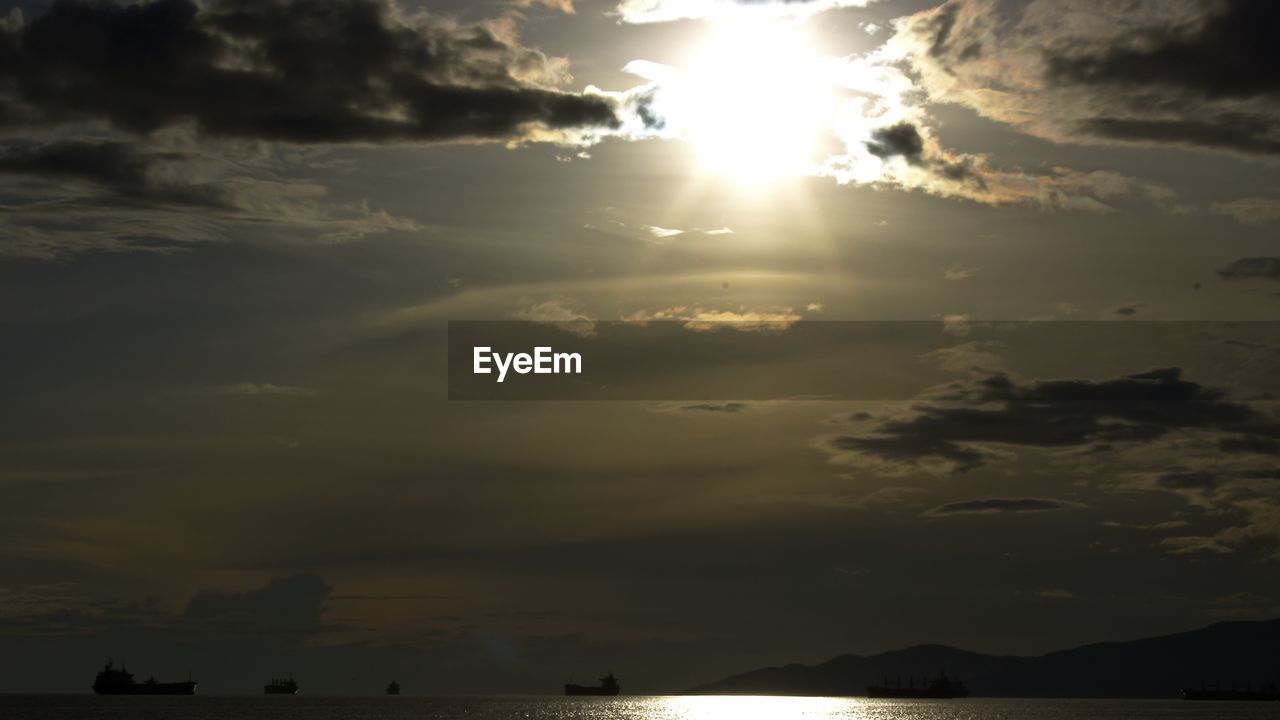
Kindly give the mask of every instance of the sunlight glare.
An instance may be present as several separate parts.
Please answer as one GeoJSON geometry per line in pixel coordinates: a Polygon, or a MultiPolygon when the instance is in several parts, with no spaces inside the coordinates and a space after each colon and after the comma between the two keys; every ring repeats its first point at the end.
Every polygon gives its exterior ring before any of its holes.
{"type": "Polygon", "coordinates": [[[799,25],[761,22],[746,22],[714,25],[709,36],[686,67],[670,109],[699,154],[701,165],[708,171],[753,184],[814,173],[818,143],[834,112],[834,96],[823,59],[814,52],[809,40],[799,25]]]}
{"type": "Polygon", "coordinates": [[[818,718],[855,717],[861,715],[861,701],[849,698],[762,696],[682,696],[668,699],[672,704],[671,715],[682,720],[813,720],[818,718]]]}

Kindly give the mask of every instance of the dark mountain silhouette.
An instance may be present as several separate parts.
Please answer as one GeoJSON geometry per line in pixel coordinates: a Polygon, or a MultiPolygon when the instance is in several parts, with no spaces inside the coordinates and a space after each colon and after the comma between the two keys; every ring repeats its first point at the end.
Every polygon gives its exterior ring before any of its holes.
{"type": "Polygon", "coordinates": [[[1179,696],[1182,687],[1200,687],[1202,682],[1229,687],[1232,682],[1257,684],[1280,679],[1280,619],[1265,621],[1222,622],[1194,631],[1130,641],[1098,643],[1033,657],[987,655],[939,645],[922,645],[872,656],[842,655],[815,666],[797,664],[755,670],[692,688],[689,694],[844,695],[864,695],[867,685],[901,677],[903,684],[942,672],[964,681],[974,695],[1016,697],[1162,698],[1179,696]]]}

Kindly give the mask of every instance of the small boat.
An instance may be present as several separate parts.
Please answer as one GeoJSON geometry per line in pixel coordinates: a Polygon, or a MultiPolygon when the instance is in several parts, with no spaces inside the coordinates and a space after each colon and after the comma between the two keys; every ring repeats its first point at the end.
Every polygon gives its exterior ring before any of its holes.
{"type": "Polygon", "coordinates": [[[386,695],[399,695],[401,691],[401,687],[398,682],[392,680],[385,690],[386,695]]]}

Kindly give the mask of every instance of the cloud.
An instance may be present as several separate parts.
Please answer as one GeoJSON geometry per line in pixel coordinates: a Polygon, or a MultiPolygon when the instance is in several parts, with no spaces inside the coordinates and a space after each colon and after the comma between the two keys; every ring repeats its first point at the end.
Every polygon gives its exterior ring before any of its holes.
{"type": "Polygon", "coordinates": [[[581,311],[577,309],[569,298],[553,297],[539,302],[533,303],[516,311],[514,315],[517,319],[553,325],[571,334],[581,337],[594,337],[596,333],[595,322],[581,311]]]}
{"type": "MultiPolygon", "coordinates": [[[[1165,205],[1175,197],[1173,191],[1156,183],[1107,171],[1084,172],[1056,165],[1030,169],[998,165],[988,154],[953,152],[942,145],[932,128],[938,124],[929,113],[928,92],[918,84],[920,76],[911,66],[912,42],[889,43],[872,52],[841,57],[809,57],[797,71],[816,94],[834,98],[830,115],[819,120],[830,139],[826,156],[804,164],[802,172],[832,178],[838,183],[919,190],[937,196],[962,198],[991,205],[1022,204],[1054,209],[1110,213],[1115,202],[1125,198],[1165,205]]],[[[689,115],[689,98],[707,93],[681,68],[636,59],[623,69],[648,81],[624,93],[606,93],[620,109],[620,126],[614,134],[629,139],[689,139],[697,134],[697,118],[689,115]]],[[[824,2],[732,2],[728,0],[670,3],[659,0],[636,0],[620,5],[623,18],[638,21],[757,13],[804,14],[826,8],[824,2]]],[[[750,118],[725,117],[724,122],[752,127],[750,118]]],[[[743,89],[753,87],[749,69],[741,68],[743,89]]],[[[732,113],[733,104],[716,112],[732,113]]]]}
{"type": "Polygon", "coordinates": [[[972,461],[983,465],[1009,460],[1012,447],[1061,448],[1058,452],[1041,453],[1038,459],[1052,468],[1056,460],[1062,472],[1082,476],[1077,485],[1096,486],[1109,493],[1155,492],[1174,496],[1188,505],[1171,520],[1141,524],[1106,522],[1106,526],[1151,531],[1185,530],[1154,545],[1167,553],[1183,555],[1255,552],[1272,559],[1280,557],[1280,473],[1273,464],[1280,436],[1280,419],[1269,400],[1247,403],[1236,401],[1225,391],[1185,380],[1175,368],[1116,379],[1016,382],[1018,400],[1012,403],[972,390],[985,379],[950,384],[918,399],[908,415],[883,415],[874,424],[862,423],[856,436],[867,436],[894,420],[910,422],[915,418],[934,419],[934,427],[916,422],[910,438],[896,437],[900,446],[917,448],[916,459],[896,459],[827,450],[837,460],[900,472],[907,467],[943,471],[963,469],[959,462],[922,448],[930,442],[953,454],[958,449],[979,455],[972,461]],[[987,432],[1011,421],[1037,427],[1041,420],[1014,408],[1028,402],[1056,418],[1043,420],[1065,434],[1049,438],[1013,437],[1029,426],[1010,433],[987,432]],[[980,430],[967,436],[944,429],[949,423],[967,421],[980,430]],[[997,434],[1006,434],[1005,441],[991,441],[997,434]],[[1098,446],[1106,447],[1105,455],[1092,452],[1098,446]]]}
{"type": "Polygon", "coordinates": [[[969,321],[971,317],[967,314],[948,314],[943,316],[943,333],[956,337],[964,337],[969,335],[972,329],[969,321]]]}
{"type": "Polygon", "coordinates": [[[1170,554],[1183,555],[1199,553],[1229,554],[1235,551],[1215,538],[1207,536],[1183,536],[1177,537],[1165,538],[1159,541],[1158,546],[1166,548],[1170,554]]]}
{"type": "Polygon", "coordinates": [[[392,142],[471,140],[568,140],[573,130],[617,126],[613,105],[605,97],[562,92],[553,86],[567,79],[561,62],[507,41],[485,25],[462,25],[398,9],[393,3],[373,0],[217,0],[199,4],[190,0],[159,0],[133,5],[78,0],[61,0],[31,20],[0,32],[0,121],[7,126],[37,127],[102,120],[123,131],[144,136],[170,126],[192,123],[202,135],[306,143],[392,142]]]}
{"type": "Polygon", "coordinates": [[[943,516],[977,514],[1025,513],[1078,509],[1085,506],[1079,503],[1047,498],[983,498],[949,503],[928,510],[924,515],[929,516],[943,516]]]}
{"type": "Polygon", "coordinates": [[[651,225],[645,227],[645,230],[651,234],[655,238],[664,239],[682,235],[685,231],[677,229],[666,228],[651,225]]]}
{"type": "Polygon", "coordinates": [[[1119,317],[1133,317],[1142,313],[1150,306],[1146,303],[1132,303],[1114,307],[1106,311],[1107,314],[1119,317]]]}
{"type": "Polygon", "coordinates": [[[194,148],[182,139],[165,137],[143,142],[67,139],[44,142],[15,142],[0,147],[0,177],[7,179],[2,188],[19,199],[0,206],[1,256],[48,259],[91,250],[173,252],[191,243],[224,240],[236,228],[265,225],[302,233],[322,242],[346,242],[381,233],[425,231],[417,222],[369,207],[366,202],[332,202],[325,187],[306,181],[279,181],[273,161],[232,147],[194,148]]]}
{"type": "Polygon", "coordinates": [[[1220,276],[1228,280],[1249,279],[1264,279],[1276,281],[1280,281],[1280,257],[1250,257],[1236,260],[1217,271],[1220,276]]]}
{"type": "Polygon", "coordinates": [[[1209,3],[1187,0],[1137,4],[1120,4],[1091,0],[1064,4],[1055,0],[1010,3],[999,0],[950,0],[939,7],[898,21],[892,54],[912,64],[932,100],[962,105],[1030,134],[1058,142],[1095,142],[1182,145],[1246,154],[1271,155],[1280,152],[1280,135],[1275,130],[1280,114],[1280,81],[1272,70],[1278,62],[1270,31],[1280,19],[1280,6],[1248,0],[1225,0],[1209,3]]]}
{"type": "Polygon", "coordinates": [[[689,234],[698,234],[710,236],[729,235],[733,234],[733,229],[724,226],[717,228],[706,229],[698,227],[687,229],[669,228],[653,225],[648,225],[643,228],[645,232],[649,234],[654,242],[660,244],[670,239],[689,234]]]}
{"type": "Polygon", "coordinates": [[[1228,216],[1245,225],[1260,226],[1280,221],[1280,199],[1259,197],[1249,197],[1223,203],[1213,203],[1210,208],[1211,214],[1228,216]]]}
{"type": "Polygon", "coordinates": [[[229,210],[234,208],[238,199],[232,187],[212,182],[201,182],[198,178],[207,175],[207,168],[197,168],[200,158],[179,153],[147,149],[135,143],[67,139],[40,143],[23,143],[0,147],[0,174],[13,177],[24,183],[24,188],[39,195],[52,190],[62,198],[90,195],[101,205],[197,206],[212,209],[229,210]]]}
{"type": "Polygon", "coordinates": [[[914,502],[918,497],[928,493],[920,488],[904,486],[885,486],[860,497],[819,493],[771,495],[758,498],[762,502],[798,505],[820,508],[847,509],[870,511],[881,513],[893,513],[914,502]]]}
{"type": "Polygon", "coordinates": [[[947,472],[961,472],[980,467],[1000,457],[1000,447],[1069,448],[1101,443],[1110,444],[1150,443],[1174,431],[1201,429],[1236,439],[1280,437],[1280,422],[1249,405],[1231,400],[1226,392],[1183,379],[1180,368],[1163,368],[1106,380],[1061,379],[1020,382],[1000,371],[949,385],[914,402],[906,414],[885,417],[865,432],[820,438],[819,446],[840,462],[891,469],[917,466],[947,472]]]}
{"type": "MultiPolygon", "coordinates": [[[[1176,197],[1170,189],[1159,184],[1109,171],[1084,172],[1059,166],[1031,170],[997,166],[987,154],[953,152],[943,147],[926,123],[932,122],[923,108],[910,98],[920,93],[904,73],[901,88],[878,99],[875,108],[896,107],[894,114],[911,118],[886,125],[878,125],[880,111],[868,105],[845,114],[835,130],[845,143],[845,153],[828,156],[819,172],[843,184],[865,184],[917,190],[942,197],[956,197],[992,205],[1025,204],[1051,209],[1103,213],[1112,212],[1112,202],[1125,198],[1142,199],[1162,205],[1176,197]]],[[[874,55],[853,64],[882,65],[881,72],[900,73],[891,57],[874,55]]],[[[871,92],[858,79],[865,70],[848,72],[854,83],[849,88],[861,93],[871,92]]]]}
{"type": "Polygon", "coordinates": [[[777,18],[786,17],[803,17],[833,9],[851,7],[864,7],[875,0],[622,0],[616,7],[615,12],[623,22],[632,23],[666,22],[685,19],[713,19],[755,17],[777,18]]]}
{"type": "Polygon", "coordinates": [[[214,389],[218,394],[241,396],[268,396],[291,397],[313,397],[319,394],[315,389],[295,386],[279,385],[268,383],[256,383],[242,382],[218,387],[214,389]]]}
{"type": "Polygon", "coordinates": [[[1039,597],[1051,599],[1078,599],[1078,595],[1068,590],[1060,588],[1040,588],[1036,593],[1039,597]]]}
{"type": "Polygon", "coordinates": [[[575,9],[572,0],[513,0],[516,5],[522,7],[528,7],[537,4],[551,9],[555,9],[568,14],[575,14],[575,9]]]}
{"type": "Polygon", "coordinates": [[[871,133],[871,139],[864,143],[871,154],[882,159],[901,157],[911,164],[919,164],[923,161],[924,141],[917,128],[909,122],[901,122],[894,125],[875,129],[871,133]]]}
{"type": "Polygon", "coordinates": [[[1250,436],[1241,438],[1225,438],[1219,441],[1219,448],[1222,452],[1231,453],[1249,453],[1265,455],[1280,455],[1280,442],[1273,438],[1250,436]]]}
{"type": "Polygon", "coordinates": [[[1007,347],[999,341],[974,341],[937,349],[921,355],[922,359],[934,362],[940,367],[949,372],[986,374],[1004,369],[1005,361],[998,353],[1007,347]]]}
{"type": "Polygon", "coordinates": [[[679,321],[685,329],[696,332],[713,332],[724,329],[746,332],[784,332],[801,320],[802,316],[791,308],[773,308],[765,310],[751,310],[741,307],[736,310],[722,310],[706,308],[700,305],[666,307],[653,311],[641,309],[625,316],[623,321],[641,324],[656,321],[679,321]]]}
{"type": "MultiPolygon", "coordinates": [[[[1214,522],[1211,528],[1197,527],[1198,532],[1184,536],[1167,538],[1157,545],[1172,554],[1216,553],[1225,554],[1248,549],[1270,548],[1270,558],[1280,558],[1280,472],[1269,459],[1259,460],[1256,454],[1247,450],[1229,450],[1210,446],[1197,449],[1170,447],[1160,453],[1165,457],[1177,458],[1177,464],[1167,464],[1162,471],[1152,471],[1150,459],[1122,486],[1128,489],[1169,493],[1184,500],[1193,511],[1214,522]]],[[[1180,527],[1172,523],[1160,523],[1147,529],[1170,529],[1180,527]]]]}
{"type": "Polygon", "coordinates": [[[1271,32],[1280,21],[1280,9],[1272,3],[1260,3],[1247,0],[1228,0],[1204,6],[1209,12],[1191,28],[1170,24],[1177,16],[1167,18],[1165,23],[1153,22],[1147,28],[1147,37],[1125,43],[1087,46],[1083,49],[1059,47],[1050,51],[1047,58],[1049,75],[1055,80],[1142,90],[1154,85],[1187,92],[1202,98],[1256,97],[1280,92],[1280,79],[1272,71],[1280,57],[1271,32]]]}
{"type": "Polygon", "coordinates": [[[738,414],[746,411],[751,406],[743,402],[724,402],[722,403],[698,403],[679,406],[677,410],[693,412],[725,414],[738,414]]]}
{"type": "Polygon", "coordinates": [[[333,589],[323,578],[312,575],[296,575],[273,579],[263,587],[244,592],[200,591],[190,599],[183,614],[184,619],[195,621],[210,630],[219,629],[224,632],[247,632],[266,637],[301,637],[319,630],[322,626],[322,614],[333,589]]]}
{"type": "Polygon", "coordinates": [[[216,188],[201,188],[197,186],[165,183],[154,176],[154,171],[162,161],[161,157],[143,152],[132,144],[116,142],[89,142],[77,140],[65,140],[39,144],[26,144],[0,148],[0,173],[33,178],[51,178],[60,182],[83,181],[109,188],[117,194],[117,200],[135,199],[190,204],[220,205],[224,203],[216,188]]]}
{"type": "Polygon", "coordinates": [[[944,279],[954,281],[965,280],[973,278],[978,272],[977,268],[967,267],[957,265],[953,265],[945,270],[944,275],[944,279]]]}
{"type": "Polygon", "coordinates": [[[1104,527],[1122,529],[1130,529],[1146,531],[1156,531],[1186,528],[1190,524],[1185,520],[1170,520],[1149,524],[1141,524],[1125,523],[1117,521],[1105,521],[1099,524],[1104,527]]]}

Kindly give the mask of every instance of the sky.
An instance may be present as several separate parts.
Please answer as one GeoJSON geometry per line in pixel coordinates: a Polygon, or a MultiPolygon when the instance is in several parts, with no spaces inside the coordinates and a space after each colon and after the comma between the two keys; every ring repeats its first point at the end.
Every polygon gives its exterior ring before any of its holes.
{"type": "MultiPolygon", "coordinates": [[[[411,693],[540,693],[615,671],[628,692],[672,692],[751,668],[939,642],[982,652],[1025,654],[1280,614],[1280,431],[1274,358],[1280,350],[1280,57],[1280,5],[1240,0],[1121,3],[1098,0],[200,0],[0,0],[0,691],[85,691],[108,657],[160,678],[197,677],[202,693],[243,693],[291,671],[307,693],[377,693],[394,677],[411,693]],[[710,368],[732,397],[470,402],[449,399],[448,321],[538,322],[587,347],[616,328],[660,323],[692,338],[743,333],[772,351],[710,368]],[[907,329],[871,360],[835,342],[869,320],[907,329]],[[888,377],[892,393],[796,393],[791,377],[867,387],[888,377]],[[761,370],[785,380],[761,390],[761,370]]],[[[661,347],[634,356],[679,388],[709,386],[661,347]]]]}

